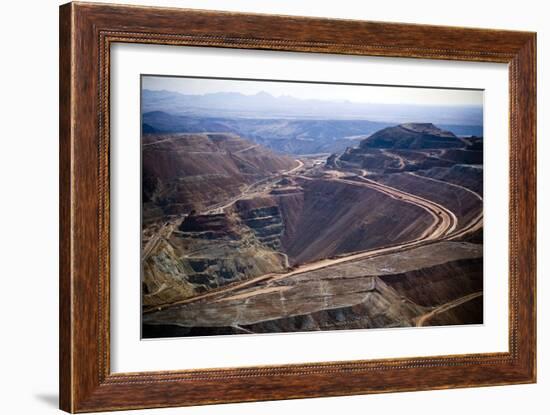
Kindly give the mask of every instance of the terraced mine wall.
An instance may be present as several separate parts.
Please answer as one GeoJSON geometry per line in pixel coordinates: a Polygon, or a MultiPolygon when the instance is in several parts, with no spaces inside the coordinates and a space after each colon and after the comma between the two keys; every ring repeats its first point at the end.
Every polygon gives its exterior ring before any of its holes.
{"type": "Polygon", "coordinates": [[[143,290],[143,306],[149,307],[181,300],[232,283],[272,272],[283,271],[288,265],[285,256],[262,243],[256,236],[253,230],[241,222],[237,216],[230,214],[189,215],[167,240],[163,240],[143,261],[144,273],[142,280],[143,290]]]}
{"type": "Polygon", "coordinates": [[[468,188],[478,194],[483,196],[483,167],[480,165],[472,165],[458,164],[453,166],[450,168],[442,168],[438,167],[427,170],[421,170],[416,172],[416,174],[430,178],[440,180],[468,188]]]}
{"type": "Polygon", "coordinates": [[[255,197],[239,200],[220,214],[192,214],[187,216],[176,230],[145,260],[144,295],[144,304],[154,306],[168,300],[167,294],[172,291],[183,299],[233,283],[273,272],[279,272],[290,266],[377,247],[390,245],[415,239],[420,236],[434,219],[423,209],[366,187],[354,186],[337,181],[317,179],[304,181],[287,193],[255,197]]]}
{"type": "Polygon", "coordinates": [[[146,135],[144,140],[143,293],[144,337],[257,333],[481,323],[483,318],[483,279],[482,226],[474,227],[475,232],[460,234],[461,241],[436,241],[449,235],[444,228],[455,224],[454,232],[477,223],[482,225],[482,193],[481,138],[459,138],[430,124],[393,126],[383,135],[363,140],[361,146],[329,157],[325,165],[314,158],[297,161],[274,153],[234,135],[225,133],[146,135]],[[405,134],[395,142],[394,132],[405,134]]]}
{"type": "Polygon", "coordinates": [[[440,242],[402,252],[302,273],[283,279],[274,279],[254,286],[221,294],[209,301],[192,303],[145,315],[145,334],[152,336],[160,330],[168,336],[234,334],[325,330],[415,326],[421,318],[424,325],[482,324],[482,249],[477,245],[458,242],[440,242]],[[464,303],[455,300],[465,298],[464,303]]]}
{"type": "Polygon", "coordinates": [[[404,173],[397,173],[395,174],[381,175],[374,178],[376,181],[401,190],[408,192],[435,202],[447,208],[457,216],[459,228],[467,224],[481,212],[483,208],[483,203],[479,196],[466,189],[460,187],[452,183],[430,180],[430,178],[404,173]]]}
{"type": "Polygon", "coordinates": [[[303,197],[280,197],[279,202],[285,223],[285,232],[282,237],[282,246],[291,264],[304,263],[345,253],[353,252],[396,243],[417,238],[434,220],[426,211],[419,207],[393,198],[367,187],[354,186],[333,180],[315,179],[317,180],[305,180],[300,183],[303,188],[303,197]]]}
{"type": "Polygon", "coordinates": [[[297,164],[293,158],[275,153],[233,134],[180,134],[145,134],[143,138],[142,155],[142,179],[143,219],[145,224],[151,223],[168,215],[177,215],[186,214],[192,211],[202,211],[241,194],[243,187],[266,178],[274,173],[290,169],[297,164]]]}

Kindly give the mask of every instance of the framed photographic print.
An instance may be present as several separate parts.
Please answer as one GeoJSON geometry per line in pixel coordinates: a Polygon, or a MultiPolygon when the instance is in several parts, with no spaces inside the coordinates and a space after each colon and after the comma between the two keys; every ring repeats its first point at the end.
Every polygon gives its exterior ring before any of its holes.
{"type": "Polygon", "coordinates": [[[70,3],[60,8],[60,407],[68,413],[525,383],[536,381],[535,233],[536,41],[535,33],[82,3],[70,3]]]}

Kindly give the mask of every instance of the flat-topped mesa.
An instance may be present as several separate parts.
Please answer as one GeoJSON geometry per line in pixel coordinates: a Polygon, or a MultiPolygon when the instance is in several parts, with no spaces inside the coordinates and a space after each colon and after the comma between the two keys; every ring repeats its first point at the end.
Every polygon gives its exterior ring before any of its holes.
{"type": "Polygon", "coordinates": [[[452,132],[443,130],[430,123],[407,123],[383,129],[362,140],[360,144],[360,149],[434,149],[457,148],[463,148],[467,145],[464,141],[455,136],[452,132]]]}

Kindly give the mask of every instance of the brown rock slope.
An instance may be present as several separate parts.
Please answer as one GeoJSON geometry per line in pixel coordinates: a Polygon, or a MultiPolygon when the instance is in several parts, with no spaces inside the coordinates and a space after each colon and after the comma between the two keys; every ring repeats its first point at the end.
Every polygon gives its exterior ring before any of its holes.
{"type": "Polygon", "coordinates": [[[201,210],[239,194],[245,186],[267,177],[273,173],[291,169],[296,166],[296,161],[289,157],[276,154],[251,142],[232,134],[185,134],[144,134],[142,141],[142,188],[144,209],[143,218],[146,223],[166,215],[184,214],[194,210],[201,210]]]}
{"type": "Polygon", "coordinates": [[[181,300],[230,283],[285,269],[287,265],[285,256],[264,245],[255,235],[253,231],[242,223],[237,216],[223,213],[208,215],[190,215],[165,239],[160,242],[147,256],[143,262],[143,307],[150,307],[181,300]]]}
{"type": "Polygon", "coordinates": [[[411,241],[421,236],[434,220],[430,214],[418,206],[404,202],[367,187],[349,185],[341,182],[319,179],[298,179],[299,186],[288,187],[266,194],[243,198],[226,207],[222,213],[192,214],[186,216],[145,260],[144,282],[147,292],[144,297],[144,306],[160,305],[180,300],[232,283],[275,272],[281,272],[289,266],[359,251],[411,241]]]}
{"type": "Polygon", "coordinates": [[[143,275],[142,279],[143,305],[148,307],[180,300],[228,283],[283,269],[287,266],[286,257],[263,243],[255,234],[237,215],[197,211],[210,210],[233,201],[253,185],[297,166],[297,162],[289,157],[278,155],[232,134],[146,134],[143,138],[143,242],[142,257],[143,275]]]}
{"type": "Polygon", "coordinates": [[[288,254],[291,264],[308,262],[337,255],[389,245],[413,239],[421,235],[424,230],[429,227],[433,220],[427,212],[419,207],[393,198],[367,187],[355,186],[332,180],[314,179],[316,180],[304,180],[300,183],[303,189],[302,197],[294,196],[279,197],[279,203],[285,219],[285,231],[281,238],[284,252],[288,254]]]}
{"type": "Polygon", "coordinates": [[[451,132],[442,130],[430,123],[409,123],[383,129],[373,134],[361,142],[360,148],[365,149],[372,148],[395,149],[422,149],[445,148],[460,148],[464,147],[464,143],[451,132]]]}
{"type": "Polygon", "coordinates": [[[251,333],[482,323],[483,245],[456,241],[482,242],[482,200],[479,181],[482,176],[480,161],[482,139],[461,139],[430,124],[406,124],[381,131],[362,141],[361,146],[330,157],[324,168],[305,159],[298,163],[230,134],[188,134],[146,136],[144,148],[144,258],[143,296],[145,337],[251,333]],[[146,164],[145,152],[151,152],[146,164]]]}
{"type": "Polygon", "coordinates": [[[377,176],[376,181],[404,191],[409,192],[440,204],[445,207],[455,214],[458,220],[458,227],[460,228],[466,225],[482,213],[483,206],[483,202],[480,196],[466,187],[452,183],[447,183],[438,179],[436,180],[427,177],[409,173],[397,173],[392,174],[377,176]]]}
{"type": "Polygon", "coordinates": [[[457,164],[483,164],[482,139],[478,137],[462,138],[457,137],[451,132],[442,130],[430,123],[409,123],[383,129],[362,140],[357,148],[350,147],[341,155],[334,159],[329,160],[329,165],[335,168],[362,169],[372,173],[391,173],[409,171],[425,170],[437,167],[451,167],[457,164]]]}
{"type": "Polygon", "coordinates": [[[481,195],[483,194],[483,167],[480,165],[472,165],[458,164],[448,168],[443,168],[439,167],[426,170],[422,170],[415,172],[419,175],[447,182],[465,187],[481,195]]]}
{"type": "Polygon", "coordinates": [[[455,242],[440,242],[402,252],[341,264],[280,279],[275,278],[249,287],[222,293],[205,301],[199,301],[144,314],[144,335],[153,337],[159,333],[169,336],[304,331],[342,329],[414,326],[424,315],[423,325],[482,323],[482,306],[477,305],[482,287],[482,248],[478,245],[455,242]],[[448,302],[469,295],[476,301],[471,308],[466,300],[455,307],[448,302]],[[440,313],[429,314],[446,304],[448,308],[440,313]]]}
{"type": "Polygon", "coordinates": [[[290,265],[312,262],[324,258],[396,244],[418,238],[435,220],[427,211],[413,204],[407,203],[367,187],[350,185],[346,183],[328,179],[317,179],[297,178],[292,186],[273,189],[269,195],[251,196],[236,202],[232,208],[244,224],[250,228],[261,242],[287,255],[290,265]]]}

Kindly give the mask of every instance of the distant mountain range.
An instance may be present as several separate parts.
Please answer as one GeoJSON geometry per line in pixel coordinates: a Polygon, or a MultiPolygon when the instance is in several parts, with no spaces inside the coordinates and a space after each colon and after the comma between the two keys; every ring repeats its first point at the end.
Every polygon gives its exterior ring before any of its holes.
{"type": "Polygon", "coordinates": [[[478,126],[483,125],[483,108],[478,106],[438,106],[362,103],[340,100],[301,99],[290,96],[274,96],[265,92],[260,92],[254,95],[249,95],[233,92],[223,92],[198,95],[185,94],[164,90],[153,90],[143,89],[142,94],[142,113],[160,111],[176,115],[208,117],[243,118],[342,119],[358,119],[395,124],[409,122],[432,122],[436,124],[478,126]]]}

